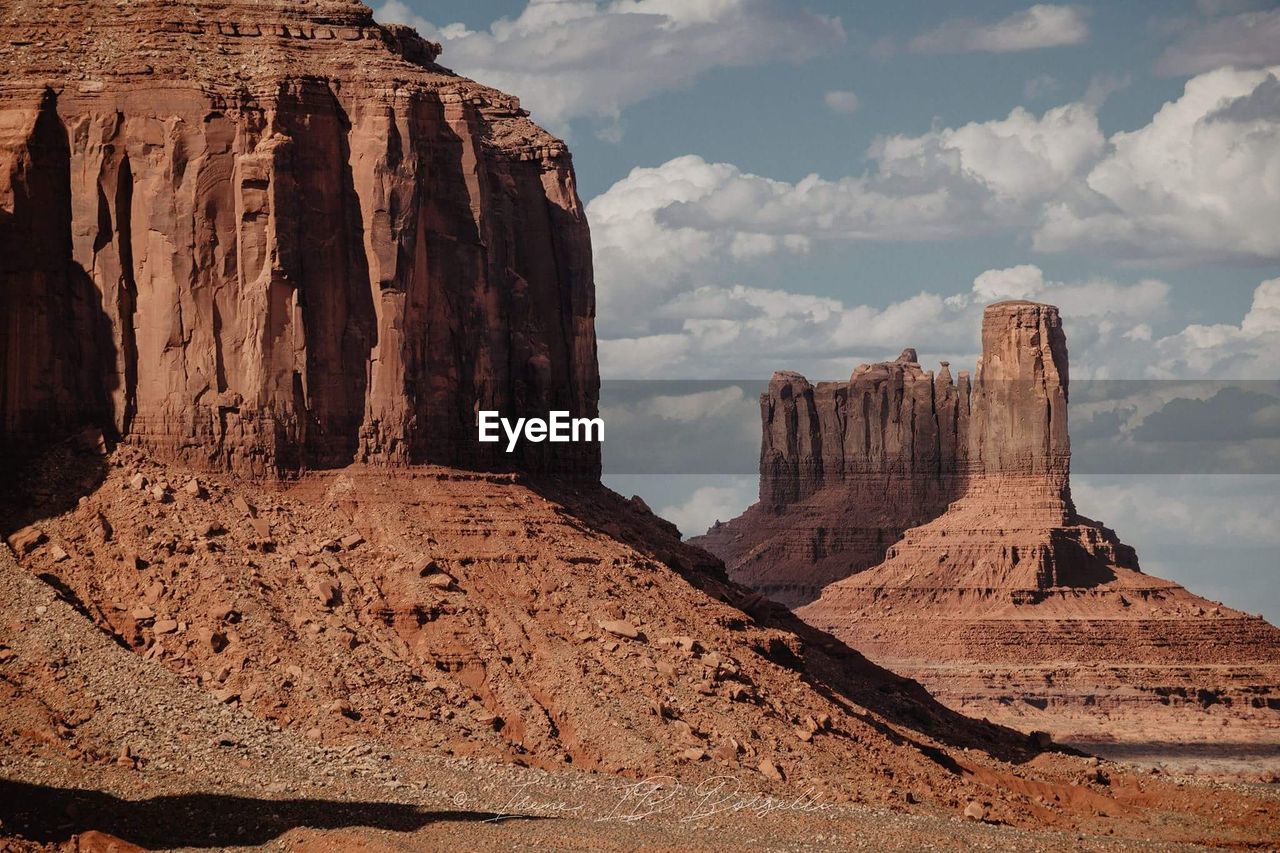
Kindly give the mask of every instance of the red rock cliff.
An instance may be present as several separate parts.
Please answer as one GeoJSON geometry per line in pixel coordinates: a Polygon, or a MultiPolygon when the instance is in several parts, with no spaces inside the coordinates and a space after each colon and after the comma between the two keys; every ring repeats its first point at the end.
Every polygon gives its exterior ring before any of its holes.
{"type": "Polygon", "coordinates": [[[1117,743],[1146,743],[1154,729],[1173,741],[1213,740],[1228,722],[1241,742],[1273,739],[1280,702],[1280,630],[1138,569],[1137,554],[1105,526],[1078,515],[1070,497],[1067,346],[1057,309],[1024,301],[988,306],[982,324],[982,352],[971,386],[963,372],[954,384],[946,364],[936,376],[921,370],[911,349],[894,362],[859,367],[848,382],[811,384],[797,374],[777,374],[762,400],[761,501],[737,519],[717,526],[696,542],[726,560],[730,576],[791,607],[806,622],[832,634],[886,666],[917,679],[954,709],[1105,748],[1117,743]]]}
{"type": "Polygon", "coordinates": [[[962,372],[958,389],[945,365],[937,378],[921,369],[914,350],[908,348],[896,361],[858,367],[847,383],[821,382],[815,387],[797,373],[777,372],[762,399],[761,503],[775,510],[808,497],[826,485],[858,482],[893,474],[910,481],[935,480],[956,473],[967,453],[965,447],[969,409],[968,375],[962,372]]]}
{"type": "Polygon", "coordinates": [[[150,448],[160,457],[260,476],[356,461],[501,466],[597,476],[599,445],[525,443],[518,459],[474,440],[476,408],[535,415],[557,408],[594,416],[598,395],[590,240],[566,148],[530,122],[516,100],[434,65],[439,49],[402,26],[379,26],[358,2],[134,2],[125,7],[89,2],[50,5],[23,0],[0,8],[0,276],[0,436],[12,447],[89,421],[150,448]]]}
{"type": "Polygon", "coordinates": [[[1077,525],[1068,484],[1070,449],[1067,427],[1068,368],[1066,342],[1057,308],[1021,300],[990,305],[983,314],[982,355],[972,378],[963,370],[954,379],[946,362],[936,374],[922,369],[912,348],[893,361],[857,367],[847,383],[825,382],[814,386],[797,373],[779,372],[761,399],[762,433],[760,502],[741,519],[713,529],[698,542],[723,558],[738,579],[791,606],[814,599],[825,585],[879,564],[909,529],[934,519],[967,494],[977,491],[1023,518],[1034,515],[1038,527],[1077,525]]]}

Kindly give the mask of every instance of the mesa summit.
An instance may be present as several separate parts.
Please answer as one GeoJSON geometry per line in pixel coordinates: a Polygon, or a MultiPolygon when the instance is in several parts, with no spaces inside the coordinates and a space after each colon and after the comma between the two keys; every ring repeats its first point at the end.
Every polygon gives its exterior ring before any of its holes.
{"type": "Polygon", "coordinates": [[[571,417],[570,412],[561,410],[551,411],[548,418],[526,417],[518,418],[513,422],[493,410],[480,410],[478,414],[478,440],[483,443],[494,443],[503,440],[498,433],[499,426],[507,438],[506,453],[513,452],[522,435],[528,442],[539,443],[545,440],[553,443],[578,442],[604,442],[604,426],[602,418],[571,417]]]}

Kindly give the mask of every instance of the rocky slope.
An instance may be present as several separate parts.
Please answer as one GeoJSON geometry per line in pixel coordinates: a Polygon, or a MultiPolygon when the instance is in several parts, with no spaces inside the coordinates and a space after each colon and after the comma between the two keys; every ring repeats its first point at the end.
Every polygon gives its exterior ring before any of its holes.
{"type": "Polygon", "coordinates": [[[474,411],[595,413],[598,393],[590,241],[566,147],[530,122],[516,99],[456,76],[434,62],[439,49],[402,26],[380,27],[359,2],[133,2],[125,10],[94,0],[53,4],[19,0],[0,7],[0,301],[0,444],[13,449],[89,420],[166,458],[258,476],[365,461],[505,465],[595,476],[598,445],[525,444],[516,459],[474,440],[474,411]]]}
{"type": "Polygon", "coordinates": [[[848,384],[823,383],[813,389],[799,376],[780,374],[762,400],[764,423],[760,504],[696,541],[726,559],[732,577],[795,607],[804,620],[834,634],[888,667],[915,677],[953,707],[1025,728],[1040,728],[1077,741],[1207,740],[1205,724],[1231,726],[1263,763],[1280,764],[1280,631],[1261,620],[1202,599],[1178,585],[1140,572],[1136,554],[1109,529],[1078,514],[1070,496],[1067,349],[1057,309],[1033,303],[1007,302],[990,306],[984,314],[981,359],[971,383],[964,372],[954,384],[945,364],[937,377],[920,369],[910,349],[894,363],[859,367],[848,384]]]}
{"type": "MultiPolygon", "coordinates": [[[[966,812],[1007,828],[991,843],[1061,849],[1111,836],[1184,842],[1258,843],[1280,826],[1280,805],[1257,789],[1180,784],[1059,750],[946,710],[913,683],[879,669],[845,646],[717,576],[718,566],[636,505],[597,488],[555,488],[516,477],[428,467],[397,470],[356,466],[282,482],[248,481],[155,463],[134,447],[103,457],[69,443],[56,448],[18,484],[27,497],[84,491],[74,511],[47,513],[9,539],[20,560],[0,554],[1,825],[28,838],[58,841],[72,831],[100,830],[145,845],[266,843],[277,834],[302,832],[317,845],[353,843],[349,824],[420,833],[454,845],[469,839],[452,821],[482,820],[496,811],[551,819],[580,846],[689,845],[711,824],[780,846],[847,846],[855,836],[951,845],[986,836],[956,820],[966,812]]],[[[529,843],[552,830],[516,822],[509,832],[529,843]]]]}
{"type": "MultiPolygon", "coordinates": [[[[1239,845],[1266,840],[1280,821],[1280,804],[1259,792],[1128,776],[1109,764],[1085,770],[1108,774],[1109,786],[1052,784],[1028,790],[1050,804],[1040,825],[1023,829],[954,819],[952,810],[927,805],[835,803],[759,776],[701,788],[664,779],[642,782],[567,769],[550,772],[470,757],[445,757],[420,748],[397,748],[353,730],[338,742],[319,742],[222,701],[190,680],[113,642],[53,587],[37,579],[0,551],[0,828],[7,850],[131,850],[168,848],[383,849],[587,849],[688,848],[714,835],[717,849],[852,849],[873,841],[877,850],[981,845],[1037,849],[1132,849],[1131,837],[1186,843],[1209,840],[1239,845]],[[1092,817],[1100,805],[1108,818],[1092,817]]],[[[1023,772],[1054,779],[1069,775],[1079,760],[1044,752],[1023,772]]]]}

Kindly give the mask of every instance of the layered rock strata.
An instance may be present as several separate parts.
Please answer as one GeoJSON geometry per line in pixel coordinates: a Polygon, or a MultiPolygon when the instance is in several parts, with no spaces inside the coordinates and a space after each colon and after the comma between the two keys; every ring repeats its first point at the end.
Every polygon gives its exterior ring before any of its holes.
{"type": "Polygon", "coordinates": [[[809,623],[836,635],[878,662],[916,678],[953,707],[1018,726],[1043,729],[1102,749],[1120,741],[1202,742],[1208,725],[1234,725],[1233,735],[1280,763],[1280,630],[1139,570],[1136,552],[1103,525],[1079,515],[1071,499],[1067,348],[1057,309],[1027,301],[988,306],[982,324],[982,355],[970,384],[963,372],[953,385],[946,364],[937,376],[920,370],[910,349],[894,363],[860,367],[848,383],[810,384],[794,374],[778,374],[762,399],[761,503],[697,541],[726,560],[731,576],[791,606],[809,623]]]}
{"type": "Polygon", "coordinates": [[[96,3],[8,3],[0,16],[0,244],[0,443],[16,448],[88,422],[148,447],[162,458],[260,476],[360,461],[502,466],[596,476],[598,445],[526,443],[514,457],[474,441],[476,409],[543,415],[554,408],[594,416],[598,394],[590,240],[567,149],[529,121],[516,99],[464,79],[435,64],[439,49],[404,27],[377,25],[368,9],[355,1],[173,4],[156,0],[104,15],[96,3]]]}
{"type": "MultiPolygon", "coordinates": [[[[516,101],[436,66],[437,49],[403,28],[381,27],[358,2],[21,2],[0,9],[0,273],[0,425],[0,446],[14,452],[43,444],[0,490],[0,532],[22,568],[124,646],[229,704],[333,747],[373,739],[405,748],[634,775],[741,776],[770,785],[811,778],[836,797],[901,802],[888,777],[953,811],[995,789],[1002,819],[1032,819],[1015,778],[997,769],[1038,751],[1015,733],[955,715],[923,692],[725,579],[716,560],[681,543],[676,529],[599,486],[597,447],[532,445],[510,467],[583,476],[584,481],[457,469],[506,461],[468,443],[478,407],[525,415],[555,409],[594,415],[597,391],[590,247],[567,151],[528,120],[516,101]],[[977,750],[985,782],[962,776],[964,749],[977,750]],[[79,440],[86,422],[127,443],[79,440]]],[[[55,632],[0,638],[0,686],[68,718],[50,740],[67,746],[83,720],[84,693],[65,692],[64,656],[46,642],[55,632]]],[[[92,779],[103,747],[86,739],[66,750],[78,780],[92,779]]],[[[0,607],[0,626],[50,614],[0,607]]],[[[168,699],[143,686],[139,703],[168,708],[168,699]]],[[[126,751],[111,760],[137,769],[152,760],[126,751]]],[[[207,767],[187,759],[198,790],[207,767]]]]}
{"type": "MultiPolygon", "coordinates": [[[[761,401],[762,433],[760,501],[740,520],[713,528],[697,542],[723,558],[736,578],[791,607],[814,600],[825,585],[878,564],[907,530],[935,518],[981,481],[992,494],[1003,494],[1024,513],[1035,510],[1047,526],[1069,527],[1075,524],[1067,480],[1070,448],[1066,428],[1067,365],[1065,341],[1057,308],[1014,300],[989,307],[983,319],[983,355],[973,376],[962,370],[954,378],[946,362],[936,374],[920,368],[915,349],[907,349],[895,361],[857,367],[848,381],[813,384],[794,372],[776,373],[761,401]]],[[[1126,550],[1121,560],[1135,561],[1126,550]]]]}

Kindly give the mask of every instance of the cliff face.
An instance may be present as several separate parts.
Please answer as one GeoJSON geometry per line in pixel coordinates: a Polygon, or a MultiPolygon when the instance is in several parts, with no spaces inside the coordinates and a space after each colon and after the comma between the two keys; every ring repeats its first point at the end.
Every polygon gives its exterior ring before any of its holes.
{"type": "Polygon", "coordinates": [[[8,4],[0,16],[0,58],[8,72],[0,88],[0,440],[14,447],[87,422],[148,447],[160,458],[260,475],[363,461],[517,467],[596,477],[598,444],[525,444],[515,458],[475,441],[475,409],[539,415],[553,408],[594,416],[598,398],[590,240],[565,146],[530,123],[515,99],[461,78],[433,63],[439,50],[402,27],[381,27],[361,3],[131,4],[127,13],[92,14],[99,4],[8,4]]]}
{"type": "Polygon", "coordinates": [[[779,371],[762,397],[761,503],[775,512],[811,496],[825,486],[840,483],[858,484],[892,475],[904,482],[920,485],[926,480],[939,481],[961,471],[968,452],[969,376],[962,372],[957,386],[945,365],[937,378],[921,369],[914,350],[908,348],[896,361],[858,367],[847,383],[820,383],[815,387],[799,374],[779,371]]]}
{"type": "Polygon", "coordinates": [[[945,363],[937,376],[921,370],[911,349],[894,362],[859,367],[848,382],[812,385],[796,374],[777,374],[762,400],[761,500],[741,517],[711,530],[697,542],[726,560],[730,576],[792,607],[808,623],[832,633],[878,662],[916,679],[957,710],[1091,744],[1104,752],[1110,744],[1148,741],[1154,729],[1171,741],[1200,741],[1208,725],[1230,724],[1241,741],[1271,742],[1280,710],[1280,631],[1263,621],[1198,597],[1179,585],[1139,572],[1136,553],[1107,528],[1078,514],[1070,497],[1067,347],[1057,309],[1026,301],[988,306],[983,319],[981,356],[971,382],[963,372],[954,383],[945,363]]]}
{"type": "Polygon", "coordinates": [[[953,380],[947,361],[936,375],[920,368],[915,349],[907,348],[895,361],[857,367],[847,383],[820,383],[815,387],[796,372],[776,372],[762,400],[761,503],[776,511],[810,496],[825,486],[877,477],[910,482],[953,480],[977,474],[1041,474],[1065,487],[1070,451],[1066,425],[1067,351],[1058,311],[1055,307],[1027,302],[1005,302],[990,306],[983,315],[982,352],[972,385],[966,370],[953,380]]]}
{"type": "Polygon", "coordinates": [[[969,440],[972,470],[987,475],[1018,474],[1041,475],[1065,488],[1071,448],[1067,428],[1068,365],[1066,341],[1057,307],[1022,301],[1012,301],[993,304],[984,311],[982,330],[982,353],[975,373],[972,430],[969,440]]]}
{"type": "Polygon", "coordinates": [[[947,362],[936,374],[922,369],[910,347],[894,361],[856,367],[848,382],[810,383],[797,373],[779,372],[761,399],[762,432],[760,500],[742,519],[713,529],[697,541],[726,560],[734,576],[790,607],[814,600],[825,585],[878,564],[907,530],[932,520],[970,491],[983,490],[1025,513],[1035,511],[1047,526],[1073,524],[1068,481],[1070,451],[1066,425],[1068,376],[1065,338],[1056,307],[1015,300],[990,306],[983,315],[983,353],[972,379],[966,370],[953,377],[947,362]]]}

